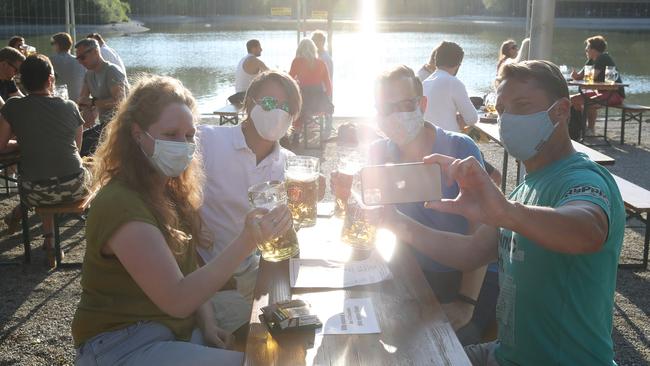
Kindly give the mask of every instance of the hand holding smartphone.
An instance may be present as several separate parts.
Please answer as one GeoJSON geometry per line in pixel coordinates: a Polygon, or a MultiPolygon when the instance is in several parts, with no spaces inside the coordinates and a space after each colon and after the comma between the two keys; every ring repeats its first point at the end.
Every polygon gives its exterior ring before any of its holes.
{"type": "Polygon", "coordinates": [[[428,164],[420,163],[391,164],[365,167],[361,171],[361,190],[363,203],[369,206],[417,202],[439,201],[442,196],[441,168],[436,164],[428,164]]]}

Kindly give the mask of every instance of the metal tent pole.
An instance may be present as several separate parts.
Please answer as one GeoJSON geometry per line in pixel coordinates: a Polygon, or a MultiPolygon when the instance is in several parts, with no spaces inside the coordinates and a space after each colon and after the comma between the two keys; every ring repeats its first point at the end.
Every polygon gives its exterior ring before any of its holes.
{"type": "Polygon", "coordinates": [[[554,26],[555,16],[555,10],[556,0],[533,0],[532,6],[531,23],[531,37],[529,54],[531,59],[549,60],[552,56],[552,46],[554,26]]]}

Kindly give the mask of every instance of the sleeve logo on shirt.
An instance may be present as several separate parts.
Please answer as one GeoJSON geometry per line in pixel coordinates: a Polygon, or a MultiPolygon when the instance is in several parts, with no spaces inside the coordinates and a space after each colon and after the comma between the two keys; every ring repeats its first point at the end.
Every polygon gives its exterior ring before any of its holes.
{"type": "Polygon", "coordinates": [[[578,196],[590,196],[596,198],[602,199],[609,206],[609,201],[606,195],[603,190],[597,187],[589,185],[584,185],[582,186],[577,186],[570,189],[566,192],[562,198],[564,200],[571,197],[578,196]]]}

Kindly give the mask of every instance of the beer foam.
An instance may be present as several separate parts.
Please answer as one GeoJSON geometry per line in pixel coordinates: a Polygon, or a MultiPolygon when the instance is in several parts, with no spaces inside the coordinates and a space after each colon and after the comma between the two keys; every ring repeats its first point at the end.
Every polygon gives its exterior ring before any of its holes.
{"type": "Polygon", "coordinates": [[[285,172],[285,176],[287,180],[303,182],[312,182],[318,178],[318,173],[313,171],[305,170],[290,169],[285,172]]]}

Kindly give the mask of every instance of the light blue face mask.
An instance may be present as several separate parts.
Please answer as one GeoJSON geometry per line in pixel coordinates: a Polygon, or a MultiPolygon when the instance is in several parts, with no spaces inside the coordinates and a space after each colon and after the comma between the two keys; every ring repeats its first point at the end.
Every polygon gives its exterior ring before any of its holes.
{"type": "Polygon", "coordinates": [[[503,145],[509,154],[519,161],[526,161],[532,158],[540,151],[544,144],[551,136],[557,125],[552,122],[549,115],[549,111],[557,104],[559,100],[546,110],[531,114],[525,115],[519,115],[507,113],[501,114],[498,120],[500,136],[503,145]]]}

